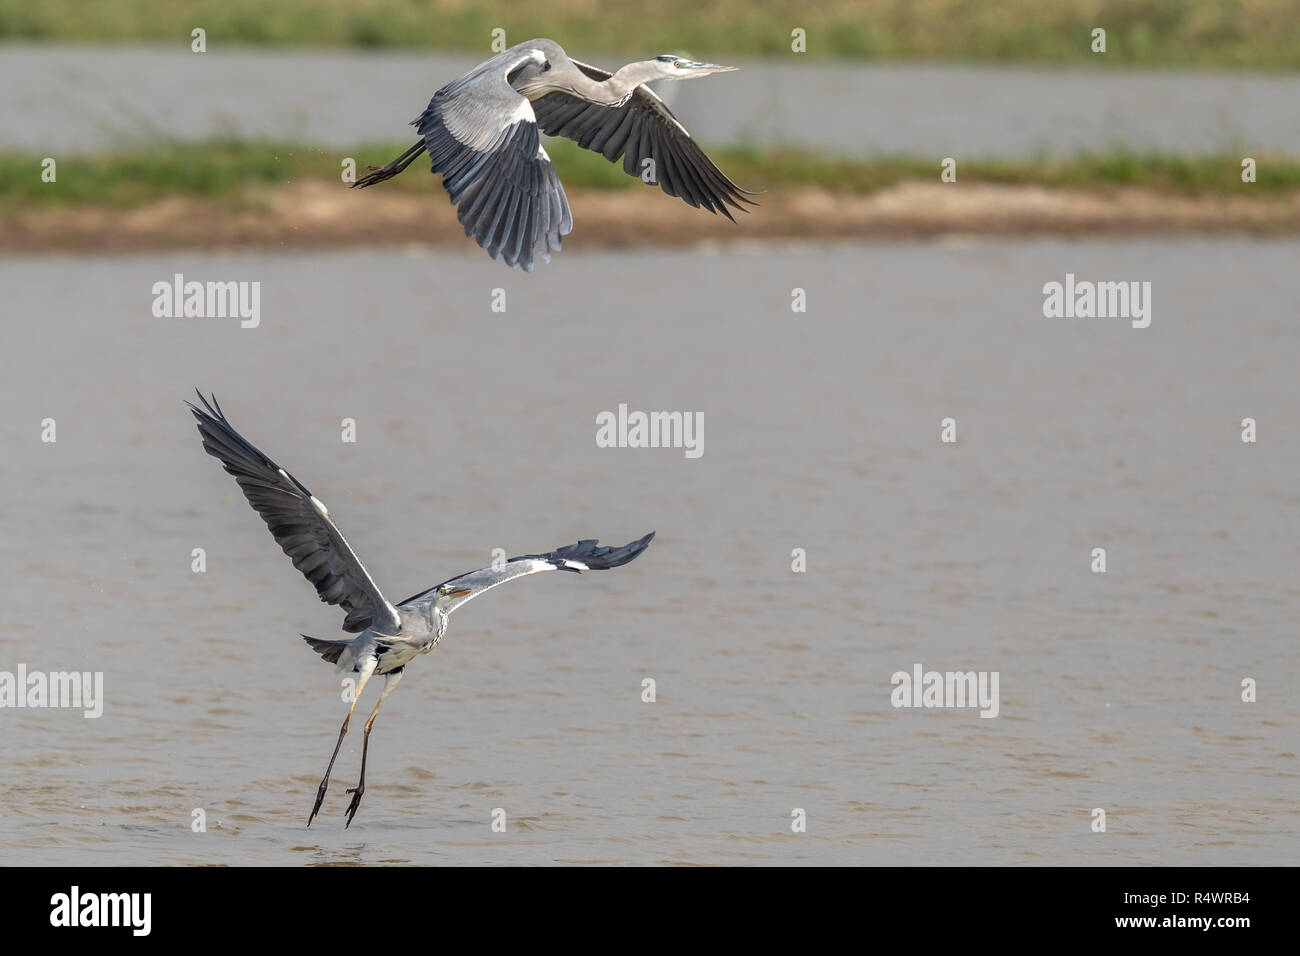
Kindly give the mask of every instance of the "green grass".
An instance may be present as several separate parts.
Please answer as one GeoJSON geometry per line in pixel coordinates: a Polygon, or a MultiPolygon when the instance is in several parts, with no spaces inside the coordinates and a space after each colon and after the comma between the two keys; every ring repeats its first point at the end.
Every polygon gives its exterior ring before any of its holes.
{"type": "MultiPolygon", "coordinates": [[[[1300,157],[1257,157],[1257,182],[1248,185],[1241,182],[1241,155],[1192,157],[1118,152],[1091,154],[1064,159],[988,160],[957,160],[957,183],[977,182],[1044,186],[1049,188],[1102,189],[1124,186],[1138,186],[1166,193],[1187,195],[1239,193],[1252,196],[1251,190],[1281,194],[1300,188],[1300,157]]],[[[824,157],[809,153],[787,152],[765,153],[754,150],[722,150],[715,157],[732,179],[751,188],[777,188],[819,185],[846,192],[865,193],[907,180],[938,181],[940,169],[937,160],[900,156],[859,161],[824,157]]]]}
{"type": "MultiPolygon", "coordinates": [[[[127,208],[152,200],[180,196],[240,203],[256,199],[259,188],[274,187],[305,179],[339,182],[343,152],[296,145],[250,142],[223,142],[179,145],[143,151],[65,157],[58,162],[56,183],[41,182],[41,156],[0,153],[0,208],[8,209],[86,204],[127,208]]],[[[1259,156],[1258,183],[1247,185],[1240,181],[1240,155],[1181,157],[1114,152],[1061,160],[963,161],[958,162],[958,183],[979,182],[1040,185],[1055,188],[1102,189],[1120,186],[1138,186],[1175,194],[1279,194],[1300,188],[1300,158],[1259,156]]],[[[938,161],[911,157],[891,157],[862,161],[832,158],[801,152],[728,149],[712,153],[721,168],[742,186],[772,192],[811,185],[860,195],[907,180],[938,181],[938,161]]],[[[567,188],[622,189],[639,185],[620,166],[565,140],[547,146],[567,188]]],[[[361,171],[395,157],[409,144],[402,142],[363,145],[350,153],[361,171]]],[[[423,158],[410,171],[377,188],[427,193],[433,185],[423,158]]]]}
{"type": "Polygon", "coordinates": [[[487,52],[492,29],[504,28],[508,44],[538,36],[551,36],[576,54],[625,54],[634,59],[672,50],[711,55],[791,56],[791,30],[805,29],[809,57],[904,59],[909,58],[1300,69],[1300,19],[1295,0],[823,0],[819,3],[788,0],[559,0],[534,5],[505,0],[191,0],[0,0],[0,40],[170,43],[187,50],[193,27],[205,28],[209,49],[238,45],[433,48],[487,52]],[[1096,26],[1108,30],[1105,57],[1090,52],[1090,33],[1096,26]]]}

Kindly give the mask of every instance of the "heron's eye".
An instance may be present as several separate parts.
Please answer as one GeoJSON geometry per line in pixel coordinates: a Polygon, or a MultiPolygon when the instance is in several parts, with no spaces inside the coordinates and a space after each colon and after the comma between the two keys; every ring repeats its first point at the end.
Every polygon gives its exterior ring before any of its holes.
{"type": "Polygon", "coordinates": [[[674,68],[680,68],[681,66],[681,62],[682,61],[678,60],[673,62],[674,68]]]}

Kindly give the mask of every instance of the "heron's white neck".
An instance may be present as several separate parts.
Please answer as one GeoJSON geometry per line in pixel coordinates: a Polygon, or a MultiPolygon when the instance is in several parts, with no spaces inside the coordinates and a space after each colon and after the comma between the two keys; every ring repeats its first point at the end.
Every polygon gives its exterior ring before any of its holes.
{"type": "Polygon", "coordinates": [[[426,617],[430,628],[434,635],[434,645],[438,642],[446,632],[450,616],[441,608],[437,606],[436,602],[432,602],[426,606],[426,617]]]}
{"type": "Polygon", "coordinates": [[[604,81],[593,80],[577,69],[570,81],[571,92],[588,101],[607,106],[619,106],[625,103],[637,86],[650,80],[662,78],[662,70],[658,61],[642,61],[625,65],[604,81]]]}

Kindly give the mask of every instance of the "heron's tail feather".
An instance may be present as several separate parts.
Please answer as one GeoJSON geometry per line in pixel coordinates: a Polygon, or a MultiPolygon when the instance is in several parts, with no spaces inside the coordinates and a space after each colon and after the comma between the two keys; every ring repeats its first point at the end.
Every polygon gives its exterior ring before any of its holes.
{"type": "Polygon", "coordinates": [[[305,635],[301,635],[313,650],[319,654],[326,661],[337,666],[340,657],[351,641],[345,640],[322,640],[305,635]]]}
{"type": "Polygon", "coordinates": [[[352,188],[364,188],[392,178],[400,173],[427,148],[422,139],[396,159],[383,167],[371,167],[371,172],[362,177],[352,184],[352,188]]]}

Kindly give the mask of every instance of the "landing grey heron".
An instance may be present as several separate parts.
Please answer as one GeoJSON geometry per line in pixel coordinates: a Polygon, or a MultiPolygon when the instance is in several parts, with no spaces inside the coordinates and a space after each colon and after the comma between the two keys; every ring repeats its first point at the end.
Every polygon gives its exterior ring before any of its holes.
{"type": "Polygon", "coordinates": [[[592,538],[542,554],[523,555],[493,566],[459,575],[394,605],[387,601],[330,516],[326,507],[305,486],[248,442],[229,424],[214,396],[210,402],[199,393],[203,408],[187,403],[195,416],[205,451],[220,460],[295,566],[313,583],[322,601],[347,611],[342,630],[359,635],[351,639],[323,640],[303,635],[309,646],[340,671],[350,670],[358,674],[353,698],[309,816],[308,827],[321,807],[330,775],[357,701],[370,677],[380,674],[385,680],[380,697],[364,726],[361,774],[346,814],[349,827],[365,791],[365,769],[370,731],[381,706],[396,687],[405,668],[417,655],[430,652],[445,634],[450,614],[469,600],[509,580],[544,571],[604,570],[625,565],[645,551],[655,532],[619,548],[602,547],[592,538]]]}
{"type": "Polygon", "coordinates": [[[688,79],[737,69],[668,55],[629,64],[613,73],[570,59],[555,41],[536,38],[503,51],[438,91],[413,124],[422,138],[397,159],[359,179],[352,187],[366,187],[390,179],[427,151],[466,232],[493,256],[531,273],[535,253],[549,262],[549,252],[561,250],[561,237],[571,232],[572,218],[565,193],[537,133],[565,137],[616,162],[622,156],[625,173],[656,183],[669,195],[734,220],[727,204],[741,211],[752,193],[737,186],[708,158],[660,98],[642,84],[653,81],[688,79]]]}

